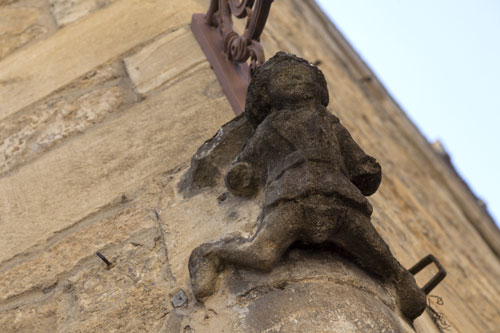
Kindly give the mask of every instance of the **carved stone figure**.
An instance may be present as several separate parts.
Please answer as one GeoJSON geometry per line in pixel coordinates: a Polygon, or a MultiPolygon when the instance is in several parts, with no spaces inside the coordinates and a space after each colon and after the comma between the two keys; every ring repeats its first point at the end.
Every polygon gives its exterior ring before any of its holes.
{"type": "Polygon", "coordinates": [[[422,313],[426,305],[425,294],[417,285],[413,277],[392,255],[387,245],[369,221],[373,208],[365,197],[375,193],[381,181],[381,168],[374,158],[365,154],[335,116],[326,110],[329,99],[325,78],[319,69],[308,62],[295,56],[280,52],[258,69],[248,88],[245,117],[252,128],[250,137],[225,174],[225,185],[234,196],[251,197],[262,189],[264,197],[260,225],[254,236],[249,239],[238,237],[228,237],[212,243],[205,243],[195,249],[190,256],[189,268],[193,290],[196,298],[200,301],[214,293],[216,280],[221,271],[228,265],[269,272],[291,244],[297,241],[307,244],[319,245],[331,243],[347,252],[364,268],[394,285],[401,311],[411,321],[422,313]]]}

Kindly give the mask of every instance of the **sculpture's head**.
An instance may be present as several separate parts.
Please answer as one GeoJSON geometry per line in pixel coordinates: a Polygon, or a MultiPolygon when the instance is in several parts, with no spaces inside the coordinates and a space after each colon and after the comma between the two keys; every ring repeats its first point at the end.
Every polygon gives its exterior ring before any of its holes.
{"type": "Polygon", "coordinates": [[[283,52],[279,52],[256,70],[248,89],[245,110],[246,116],[253,126],[260,124],[271,112],[285,108],[289,109],[307,102],[313,102],[327,107],[329,100],[326,81],[322,73],[318,68],[307,61],[294,55],[283,52]]]}

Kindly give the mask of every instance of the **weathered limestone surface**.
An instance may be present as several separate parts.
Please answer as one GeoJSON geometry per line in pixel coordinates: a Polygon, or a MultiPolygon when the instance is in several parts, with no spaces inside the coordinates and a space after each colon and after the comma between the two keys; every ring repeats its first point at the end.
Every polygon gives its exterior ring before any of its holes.
{"type": "MultiPolygon", "coordinates": [[[[168,312],[169,277],[165,270],[166,258],[160,231],[154,213],[140,207],[148,201],[131,202],[126,199],[107,211],[101,218],[86,221],[66,238],[57,240],[43,249],[43,255],[2,274],[2,301],[7,298],[10,302],[4,302],[1,309],[0,324],[3,332],[89,332],[117,330],[122,331],[158,331],[163,323],[162,319],[168,312]],[[108,270],[105,264],[94,254],[99,249],[115,266],[108,270]],[[97,233],[94,224],[97,220],[101,229],[97,233]],[[103,318],[114,318],[111,322],[103,318]]],[[[156,181],[169,182],[167,176],[156,181]]]]}
{"type": "Polygon", "coordinates": [[[0,6],[13,4],[14,3],[18,2],[20,0],[0,0],[0,6]]]}
{"type": "MultiPolygon", "coordinates": [[[[2,246],[0,262],[7,260],[19,252],[46,241],[52,234],[76,223],[89,214],[96,212],[139,184],[147,175],[175,168],[184,163],[205,137],[216,131],[217,127],[216,119],[229,119],[231,115],[227,109],[221,108],[221,98],[211,101],[202,94],[192,96],[190,89],[195,83],[202,86],[214,85],[214,80],[207,75],[203,76],[197,75],[189,78],[130,109],[120,117],[98,127],[93,131],[85,133],[79,140],[72,140],[50,154],[41,155],[32,168],[21,168],[10,176],[0,178],[0,187],[3,193],[0,197],[0,211],[2,211],[2,226],[3,236],[6,241],[2,246]],[[221,115],[202,122],[194,121],[208,107],[218,109],[221,115]],[[29,200],[31,196],[42,200],[29,200]],[[19,206],[21,200],[25,203],[19,206]]],[[[207,73],[209,69],[206,64],[200,71],[207,73]]]]}
{"type": "Polygon", "coordinates": [[[2,58],[17,48],[25,44],[44,32],[43,27],[36,25],[39,14],[35,9],[25,8],[4,8],[0,10],[0,14],[2,18],[2,24],[0,34],[1,37],[0,42],[1,47],[0,50],[0,58],[2,58]]]}
{"type": "Polygon", "coordinates": [[[100,7],[104,7],[106,4],[106,0],[49,0],[51,10],[56,21],[58,25],[62,27],[79,19],[85,16],[94,11],[100,7]]]}
{"type": "Polygon", "coordinates": [[[160,38],[124,60],[126,65],[127,70],[138,92],[144,94],[177,77],[184,72],[197,65],[207,61],[203,53],[199,51],[198,45],[191,31],[188,27],[183,27],[160,38]]]}
{"type": "Polygon", "coordinates": [[[0,60],[22,47],[42,38],[54,31],[52,21],[44,7],[44,1],[25,0],[17,4],[15,0],[0,1],[0,60]]]}
{"type": "MultiPolygon", "coordinates": [[[[193,302],[186,263],[192,248],[235,231],[247,237],[254,234],[259,211],[259,201],[237,201],[234,197],[221,195],[225,189],[219,186],[186,198],[177,189],[196,149],[234,115],[189,29],[191,13],[206,11],[208,0],[162,1],[158,0],[78,1],[49,1],[2,0],[0,11],[17,14],[15,22],[4,25],[12,16],[0,16],[0,50],[16,45],[5,58],[0,57],[0,322],[1,332],[162,332],[303,331],[377,331],[386,319],[403,331],[412,329],[393,312],[392,290],[330,250],[293,249],[271,274],[229,269],[219,280],[218,292],[204,306],[193,302]],[[185,305],[175,308],[169,300],[182,289],[189,299],[185,305]],[[48,29],[22,45],[21,41],[36,24],[48,29]],[[349,303],[364,314],[358,323],[349,313],[349,303]],[[94,254],[99,251],[115,264],[110,269],[94,254]],[[374,308],[381,310],[384,320],[371,319],[374,308]],[[4,40],[4,31],[17,31],[4,40]]],[[[318,60],[328,81],[331,99],[330,107],[366,152],[380,160],[384,174],[380,189],[370,200],[374,207],[372,221],[405,268],[427,254],[432,252],[448,270],[448,276],[434,291],[430,309],[413,323],[417,332],[440,332],[436,322],[454,332],[495,332],[500,325],[500,273],[498,232],[470,192],[427,143],[365,65],[311,1],[287,0],[275,2],[262,39],[268,57],[281,49],[314,61],[318,60]]],[[[432,275],[432,269],[416,276],[421,286],[432,275]]]]}
{"type": "Polygon", "coordinates": [[[120,63],[115,63],[101,67],[88,73],[66,88],[53,94],[30,108],[29,112],[17,113],[0,121],[0,175],[39,156],[66,138],[85,131],[89,127],[103,120],[110,114],[126,107],[137,100],[130,82],[126,77],[120,63]]]}
{"type": "Polygon", "coordinates": [[[77,21],[87,16],[92,13],[105,7],[118,0],[48,0],[51,12],[58,26],[62,27],[77,21]]]}
{"type": "Polygon", "coordinates": [[[86,19],[62,29],[42,43],[37,43],[31,48],[19,51],[17,55],[6,59],[0,63],[0,120],[43,98],[55,90],[59,89],[98,66],[105,63],[138,45],[145,42],[162,33],[188,23],[192,12],[203,10],[202,6],[190,0],[179,2],[175,1],[151,0],[146,1],[126,0],[121,0],[108,7],[101,10],[86,19]]]}

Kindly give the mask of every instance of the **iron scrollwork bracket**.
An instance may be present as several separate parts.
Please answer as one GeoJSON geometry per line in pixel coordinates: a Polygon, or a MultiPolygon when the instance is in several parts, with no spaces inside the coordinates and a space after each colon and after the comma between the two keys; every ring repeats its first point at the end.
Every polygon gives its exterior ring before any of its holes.
{"type": "Polygon", "coordinates": [[[264,50],[260,42],[260,37],[264,28],[273,0],[212,0],[206,14],[194,14],[192,18],[192,30],[214,71],[236,114],[242,113],[244,109],[246,91],[252,75],[258,67],[265,62],[264,50]],[[232,16],[242,19],[247,19],[244,31],[241,35],[234,30],[232,16]]]}

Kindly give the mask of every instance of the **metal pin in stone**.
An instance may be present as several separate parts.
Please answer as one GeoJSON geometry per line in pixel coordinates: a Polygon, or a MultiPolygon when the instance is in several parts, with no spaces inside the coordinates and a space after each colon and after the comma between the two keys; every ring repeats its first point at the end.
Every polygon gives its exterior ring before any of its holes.
{"type": "Polygon", "coordinates": [[[110,262],[104,255],[99,252],[96,252],[96,254],[100,259],[104,261],[104,262],[107,266],[108,269],[112,267],[113,265],[114,264],[110,262]]]}
{"type": "Polygon", "coordinates": [[[180,307],[186,304],[187,300],[187,297],[184,291],[181,289],[176,295],[172,297],[171,302],[172,304],[175,308],[180,307]]]}

